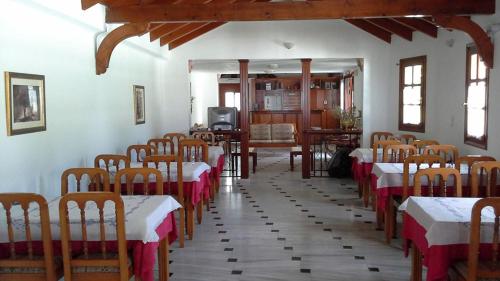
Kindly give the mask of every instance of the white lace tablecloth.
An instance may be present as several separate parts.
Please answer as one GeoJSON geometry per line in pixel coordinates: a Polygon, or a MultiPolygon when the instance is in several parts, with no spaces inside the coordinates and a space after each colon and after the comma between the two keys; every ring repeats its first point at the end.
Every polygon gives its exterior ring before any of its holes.
{"type": "MultiPolygon", "coordinates": [[[[182,173],[183,182],[199,182],[201,179],[201,175],[205,172],[211,172],[211,167],[203,162],[183,162],[183,166],[182,173]]],[[[170,166],[170,182],[177,182],[177,163],[173,162],[170,166]]],[[[162,174],[164,182],[168,182],[167,173],[167,167],[164,163],[160,163],[159,168],[162,174]]],[[[114,183],[116,171],[115,167],[110,167],[109,173],[110,175],[110,182],[114,183]]],[[[131,168],[143,168],[143,162],[131,162],[130,165],[131,168]]],[[[137,176],[134,181],[136,183],[142,183],[143,181],[142,177],[137,176]]],[[[153,162],[148,164],[149,168],[156,168],[153,162]]],[[[155,177],[150,175],[150,182],[155,182],[155,177]]]]}
{"type": "MultiPolygon", "coordinates": [[[[181,206],[173,197],[166,195],[161,196],[157,195],[153,196],[121,196],[124,203],[126,239],[132,241],[141,241],[144,243],[160,241],[155,229],[167,218],[169,213],[181,207],[181,206]]],[[[92,202],[87,204],[86,208],[87,228],[88,241],[100,241],[99,220],[99,214],[95,203],[92,202]]],[[[52,239],[55,240],[60,240],[59,197],[49,202],[49,211],[52,239]]],[[[69,202],[69,209],[72,240],[78,241],[82,240],[81,229],[80,211],[75,202],[69,202]]],[[[106,202],[104,209],[104,214],[106,237],[107,240],[116,240],[115,221],[115,210],[112,202],[106,202]]],[[[22,211],[18,205],[12,208],[12,214],[14,230],[14,235],[17,241],[26,241],[24,227],[24,219],[22,211]]],[[[32,241],[41,240],[41,234],[40,217],[37,205],[33,205],[29,213],[31,225],[32,241]]],[[[4,243],[9,242],[3,206],[0,205],[0,214],[2,214],[0,221],[0,243],[4,243]]]]}
{"type": "MultiPolygon", "coordinates": [[[[407,198],[404,204],[400,206],[400,210],[406,210],[406,213],[411,217],[426,230],[425,237],[429,246],[439,245],[469,244],[470,232],[471,212],[473,206],[480,198],[461,198],[439,197],[412,197],[407,198]]],[[[488,243],[492,243],[494,216],[492,207],[483,208],[482,215],[481,242],[488,243]]]]}
{"type": "MultiPolygon", "coordinates": [[[[377,188],[399,187],[403,187],[403,163],[374,163],[372,170],[372,174],[374,174],[377,178],[377,188]]],[[[463,186],[466,182],[467,184],[468,176],[468,168],[466,164],[462,164],[460,168],[461,177],[463,186]]],[[[409,182],[413,183],[414,174],[416,173],[417,169],[416,164],[409,164],[409,182]]],[[[453,179],[449,177],[447,184],[452,185],[454,184],[453,179]]],[[[423,177],[422,180],[422,185],[427,185],[427,179],[423,177]]],[[[422,164],[421,169],[429,166],[425,164],[422,164]]],[[[438,168],[440,164],[436,164],[432,167],[438,168]]]]}
{"type": "MultiPolygon", "coordinates": [[[[371,148],[356,148],[356,149],[352,151],[349,155],[350,157],[357,158],[358,163],[373,163],[373,149],[371,148]]],[[[382,159],[383,155],[383,151],[381,148],[377,149],[377,159],[382,159]]]]}

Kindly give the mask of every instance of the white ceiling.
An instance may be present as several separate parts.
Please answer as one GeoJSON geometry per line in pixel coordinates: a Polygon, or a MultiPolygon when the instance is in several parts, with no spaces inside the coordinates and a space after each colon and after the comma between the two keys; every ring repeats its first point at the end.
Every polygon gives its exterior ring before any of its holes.
{"type": "MultiPolygon", "coordinates": [[[[249,65],[249,73],[252,74],[275,73],[301,73],[301,63],[300,59],[281,59],[279,60],[250,60],[249,65]]],[[[344,73],[350,70],[355,70],[358,66],[358,59],[352,58],[354,59],[312,59],[311,72],[314,73],[344,73]]],[[[239,74],[239,64],[237,60],[192,60],[192,72],[209,72],[223,74],[239,74]]]]}

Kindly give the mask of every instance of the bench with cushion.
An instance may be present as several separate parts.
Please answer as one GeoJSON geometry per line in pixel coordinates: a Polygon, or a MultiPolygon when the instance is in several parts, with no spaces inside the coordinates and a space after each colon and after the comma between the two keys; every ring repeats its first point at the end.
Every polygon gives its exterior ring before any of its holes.
{"type": "Polygon", "coordinates": [[[297,144],[297,134],[295,129],[295,125],[291,123],[278,123],[276,124],[250,124],[250,139],[249,143],[250,147],[295,147],[297,144]]]}

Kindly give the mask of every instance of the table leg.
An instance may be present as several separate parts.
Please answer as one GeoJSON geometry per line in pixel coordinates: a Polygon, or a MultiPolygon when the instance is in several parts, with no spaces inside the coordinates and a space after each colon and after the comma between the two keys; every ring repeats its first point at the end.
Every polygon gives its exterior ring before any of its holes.
{"type": "Polygon", "coordinates": [[[159,280],[162,281],[168,281],[169,275],[168,262],[169,264],[169,251],[168,234],[165,238],[160,241],[158,252],[159,274],[159,280]]]}
{"type": "Polygon", "coordinates": [[[197,220],[198,224],[201,224],[202,223],[203,211],[203,200],[204,202],[203,198],[198,204],[197,208],[196,206],[197,214],[197,220]]]}
{"type": "Polygon", "coordinates": [[[393,203],[392,194],[389,198],[388,202],[386,202],[384,218],[384,222],[385,224],[384,228],[386,239],[386,243],[389,245],[393,236],[393,227],[392,223],[394,222],[393,215],[394,217],[393,208],[393,203]]]}
{"type": "Polygon", "coordinates": [[[252,168],[254,175],[256,171],[257,161],[257,157],[256,153],[252,155],[252,161],[253,167],[252,166],[253,170],[252,168]]]}
{"type": "Polygon", "coordinates": [[[179,246],[180,248],[184,248],[185,236],[185,219],[186,221],[185,214],[185,208],[179,208],[179,220],[180,224],[179,235],[179,246]]]}
{"type": "Polygon", "coordinates": [[[194,207],[191,202],[188,202],[187,207],[187,224],[186,228],[187,228],[188,239],[191,240],[192,240],[193,236],[194,226],[194,207]]]}
{"type": "Polygon", "coordinates": [[[421,281],[422,279],[422,256],[420,251],[414,243],[412,245],[412,260],[411,277],[411,281],[421,281]]]}
{"type": "Polygon", "coordinates": [[[294,157],[293,152],[290,152],[290,170],[293,171],[294,171],[294,157]]]}
{"type": "Polygon", "coordinates": [[[369,204],[369,185],[367,181],[365,180],[362,181],[363,189],[363,193],[362,191],[363,197],[363,199],[364,207],[367,208],[369,204]]]}
{"type": "Polygon", "coordinates": [[[358,197],[361,198],[362,198],[363,187],[361,182],[358,182],[358,197]]]}

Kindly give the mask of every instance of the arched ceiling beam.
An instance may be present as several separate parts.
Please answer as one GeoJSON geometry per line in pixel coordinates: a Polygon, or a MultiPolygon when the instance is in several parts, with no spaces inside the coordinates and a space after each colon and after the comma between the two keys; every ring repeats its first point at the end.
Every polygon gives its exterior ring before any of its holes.
{"type": "Polygon", "coordinates": [[[391,43],[391,33],[367,21],[362,19],[346,19],[346,21],[355,26],[363,30],[384,41],[388,43],[391,43]]]}
{"type": "Polygon", "coordinates": [[[134,24],[130,23],[121,26],[108,33],[101,43],[96,54],[96,71],[97,75],[105,73],[109,65],[110,59],[113,51],[116,46],[121,42],[128,38],[135,36],[139,36],[145,34],[148,30],[149,24],[141,23],[143,24],[134,24]]]}
{"type": "Polygon", "coordinates": [[[169,48],[169,50],[172,50],[187,42],[192,40],[210,31],[219,27],[224,24],[226,23],[223,22],[213,22],[205,25],[197,30],[196,30],[181,37],[173,41],[168,44],[169,48]]]}
{"type": "Polygon", "coordinates": [[[172,22],[176,21],[193,22],[202,22],[217,21],[221,22],[236,21],[300,20],[360,18],[379,17],[399,17],[409,15],[452,15],[475,14],[495,14],[495,0],[380,0],[376,1],[370,0],[322,0],[320,1],[295,1],[273,2],[237,2],[230,5],[222,3],[206,4],[192,4],[188,3],[135,5],[123,7],[111,8],[106,11],[106,22],[111,23],[138,22],[172,22]]]}
{"type": "Polygon", "coordinates": [[[441,26],[445,28],[449,28],[462,31],[468,34],[474,41],[478,50],[478,52],[483,60],[486,66],[493,69],[494,55],[494,48],[493,44],[487,34],[482,28],[482,27],[470,19],[471,18],[456,16],[434,16],[434,21],[441,26]]]}

